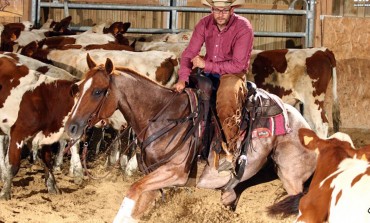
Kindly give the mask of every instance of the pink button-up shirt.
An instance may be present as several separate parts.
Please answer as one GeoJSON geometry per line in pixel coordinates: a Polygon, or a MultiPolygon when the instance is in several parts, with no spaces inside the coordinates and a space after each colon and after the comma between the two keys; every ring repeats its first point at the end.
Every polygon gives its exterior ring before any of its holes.
{"type": "Polygon", "coordinates": [[[182,54],[179,73],[179,80],[188,81],[192,66],[191,59],[198,55],[203,44],[205,42],[206,51],[204,72],[209,73],[216,73],[221,75],[226,74],[241,73],[246,71],[249,66],[251,53],[253,46],[253,38],[254,36],[252,27],[249,21],[243,17],[235,14],[231,15],[230,19],[226,27],[220,32],[211,13],[199,21],[194,30],[189,44],[182,54]]]}

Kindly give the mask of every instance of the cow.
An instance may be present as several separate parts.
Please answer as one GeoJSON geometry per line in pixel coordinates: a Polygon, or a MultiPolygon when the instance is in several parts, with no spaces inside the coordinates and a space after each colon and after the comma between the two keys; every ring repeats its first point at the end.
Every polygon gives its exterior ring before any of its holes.
{"type": "Polygon", "coordinates": [[[307,149],[318,153],[318,159],[316,169],[311,182],[307,193],[291,197],[285,199],[287,209],[283,209],[282,213],[293,213],[289,211],[296,209],[299,200],[299,213],[296,222],[356,222],[361,223],[370,222],[370,193],[368,189],[370,186],[370,144],[360,149],[354,149],[349,142],[335,138],[327,139],[322,139],[318,137],[316,133],[311,130],[303,128],[299,130],[299,137],[301,142],[307,149]]]}
{"type": "Polygon", "coordinates": [[[64,49],[75,48],[79,49],[81,48],[94,49],[99,48],[121,50],[128,50],[133,51],[133,48],[128,46],[129,42],[123,35],[127,30],[130,26],[130,23],[115,22],[110,26],[108,28],[104,28],[100,33],[95,32],[93,33],[84,33],[77,35],[71,35],[45,36],[45,30],[38,30],[34,29],[30,31],[22,31],[19,35],[12,39],[8,38],[4,39],[7,44],[3,47],[7,47],[4,51],[15,52],[20,52],[28,50],[29,45],[34,46],[36,43],[38,47],[50,49],[64,49]]]}
{"type": "Polygon", "coordinates": [[[304,105],[303,115],[311,127],[322,137],[326,138],[328,135],[328,121],[324,107],[324,101],[327,88],[331,79],[333,84],[333,126],[335,132],[339,131],[340,117],[339,107],[337,94],[336,61],[333,52],[328,49],[324,48],[296,49],[286,49],[261,51],[253,50],[250,65],[247,75],[247,79],[253,81],[259,87],[282,98],[284,102],[296,106],[300,104],[304,105]]]}
{"type": "Polygon", "coordinates": [[[149,35],[133,36],[128,36],[128,39],[131,41],[137,40],[139,42],[158,42],[177,43],[188,43],[190,40],[192,35],[192,31],[183,31],[185,32],[173,33],[157,34],[149,35]]]}
{"type": "Polygon", "coordinates": [[[166,87],[170,87],[178,80],[177,72],[179,65],[179,61],[175,54],[170,52],[156,51],[138,52],[105,50],[97,49],[93,50],[77,49],[60,50],[56,49],[52,50],[43,50],[41,51],[34,47],[35,50],[30,49],[29,55],[36,59],[46,63],[52,64],[67,71],[78,78],[81,78],[83,74],[88,71],[88,67],[85,61],[88,52],[98,63],[103,63],[107,57],[112,58],[116,65],[120,66],[124,66],[146,75],[149,78],[166,87]]]}
{"type": "Polygon", "coordinates": [[[33,29],[33,25],[31,22],[27,21],[20,23],[11,23],[2,25],[1,31],[1,46],[0,50],[10,52],[17,52],[19,48],[26,45],[32,41],[39,41],[47,37],[65,35],[71,35],[76,33],[68,29],[68,27],[71,21],[71,15],[58,22],[53,21],[49,21],[40,29],[33,29]]]}
{"type": "MultiPolygon", "coordinates": [[[[76,79],[72,79],[69,74],[62,78],[63,70],[59,69],[59,74],[48,75],[58,68],[48,69],[52,67],[46,64],[36,69],[39,60],[33,64],[34,59],[22,57],[22,55],[11,53],[2,53],[0,56],[0,133],[4,142],[4,136],[9,136],[8,148],[0,161],[2,178],[4,182],[0,195],[0,199],[10,199],[11,195],[11,186],[12,180],[19,170],[20,164],[20,151],[24,144],[31,140],[40,147],[44,145],[49,145],[62,139],[69,139],[64,133],[64,123],[74,104],[74,99],[70,92],[70,86],[76,82],[76,79]],[[27,63],[21,63],[26,61],[27,59],[27,63]]],[[[49,193],[61,193],[57,186],[52,172],[50,146],[44,146],[41,150],[41,158],[45,164],[45,180],[49,193]]],[[[81,179],[84,174],[81,172],[81,179]]]]}

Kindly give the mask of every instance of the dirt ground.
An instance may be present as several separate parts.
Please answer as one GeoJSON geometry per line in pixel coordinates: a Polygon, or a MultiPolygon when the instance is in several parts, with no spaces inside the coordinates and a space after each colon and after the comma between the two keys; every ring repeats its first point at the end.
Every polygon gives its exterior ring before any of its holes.
{"type": "MultiPolygon", "coordinates": [[[[30,164],[26,159],[22,163],[20,171],[13,182],[11,201],[0,201],[0,222],[13,223],[17,222],[48,223],[84,223],[91,223],[112,222],[115,215],[130,184],[139,178],[139,174],[129,178],[123,176],[120,171],[116,170],[103,180],[94,180],[87,178],[83,184],[79,186],[73,183],[73,179],[69,176],[67,167],[60,172],[56,174],[57,183],[62,192],[61,195],[49,195],[44,184],[43,170],[41,166],[30,164]]],[[[272,218],[266,215],[266,207],[270,205],[284,193],[281,182],[277,179],[271,181],[255,185],[244,190],[235,212],[224,208],[220,202],[221,191],[192,188],[176,188],[166,189],[164,199],[159,196],[153,208],[145,213],[140,222],[153,223],[163,222],[170,223],[207,223],[228,222],[259,223],[292,222],[294,217],[283,219],[272,218]]],[[[348,129],[341,129],[351,136],[356,146],[362,146],[370,143],[370,130],[348,129]]],[[[94,174],[102,174],[104,170],[102,164],[96,163],[90,167],[94,174]]]]}

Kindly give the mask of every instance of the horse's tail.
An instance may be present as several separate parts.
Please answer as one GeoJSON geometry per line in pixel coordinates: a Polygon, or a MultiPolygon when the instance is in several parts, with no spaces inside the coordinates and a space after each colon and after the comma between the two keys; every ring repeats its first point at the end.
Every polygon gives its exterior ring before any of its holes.
{"type": "Polygon", "coordinates": [[[299,210],[299,202],[302,197],[303,197],[304,193],[300,193],[298,194],[289,196],[278,202],[268,207],[267,210],[268,215],[272,216],[277,215],[282,215],[282,217],[289,217],[289,216],[298,214],[299,210]]]}
{"type": "Polygon", "coordinates": [[[340,116],[340,112],[339,101],[337,91],[337,81],[336,64],[336,60],[334,55],[333,52],[327,49],[326,51],[326,55],[329,57],[332,67],[332,89],[333,99],[332,110],[333,128],[334,132],[338,132],[340,127],[341,121],[340,116]]]}

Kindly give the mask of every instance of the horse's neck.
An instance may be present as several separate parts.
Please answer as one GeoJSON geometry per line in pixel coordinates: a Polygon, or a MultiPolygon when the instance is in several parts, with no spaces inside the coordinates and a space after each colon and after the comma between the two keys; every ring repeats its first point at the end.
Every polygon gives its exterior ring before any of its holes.
{"type": "Polygon", "coordinates": [[[119,98],[119,108],[131,126],[138,131],[143,128],[147,125],[149,120],[153,119],[161,110],[171,99],[174,94],[170,90],[163,87],[145,78],[138,77],[126,75],[122,75],[117,77],[116,86],[121,95],[119,98]]]}

